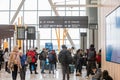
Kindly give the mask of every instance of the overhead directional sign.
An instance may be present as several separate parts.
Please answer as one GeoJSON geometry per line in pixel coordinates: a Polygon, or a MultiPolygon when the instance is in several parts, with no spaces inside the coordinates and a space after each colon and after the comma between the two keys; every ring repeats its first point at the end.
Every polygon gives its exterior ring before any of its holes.
{"type": "Polygon", "coordinates": [[[88,16],[39,16],[39,28],[88,28],[88,16]]]}

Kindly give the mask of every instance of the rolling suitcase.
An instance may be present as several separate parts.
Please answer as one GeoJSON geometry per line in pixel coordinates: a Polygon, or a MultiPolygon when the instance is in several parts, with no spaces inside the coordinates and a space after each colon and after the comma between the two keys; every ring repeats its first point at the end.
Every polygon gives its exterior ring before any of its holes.
{"type": "Polygon", "coordinates": [[[74,73],[75,65],[71,64],[69,64],[69,69],[70,73],[74,73]]]}

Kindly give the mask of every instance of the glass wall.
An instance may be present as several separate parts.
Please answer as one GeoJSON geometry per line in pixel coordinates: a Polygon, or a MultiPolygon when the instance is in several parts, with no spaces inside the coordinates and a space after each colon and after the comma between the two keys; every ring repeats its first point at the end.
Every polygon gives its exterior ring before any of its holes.
{"type": "MultiPolygon", "coordinates": [[[[57,44],[58,46],[57,40],[56,33],[54,28],[50,29],[52,28],[42,29],[44,28],[39,28],[39,16],[56,16],[48,1],[50,0],[25,0],[25,2],[18,14],[16,19],[14,23],[18,23],[18,17],[22,17],[23,23],[23,25],[35,26],[36,28],[37,33],[40,33],[40,40],[39,38],[40,44],[40,48],[41,50],[44,46],[45,48],[45,43],[48,42],[52,42],[54,46],[53,48],[56,49],[58,48],[57,44]]],[[[10,24],[10,22],[14,15],[18,7],[22,0],[1,0],[0,3],[0,24],[10,24]]],[[[86,8],[84,7],[57,7],[56,9],[60,17],[61,16],[85,16],[86,14],[86,8]]],[[[72,39],[77,49],[80,48],[80,32],[86,32],[86,29],[81,29],[77,28],[75,29],[72,28],[68,29],[68,34],[69,32],[70,36],[72,39]]],[[[53,4],[60,5],[67,5],[74,4],[78,5],[82,4],[86,4],[86,0],[52,0],[53,2],[53,4]]],[[[62,43],[63,35],[63,29],[60,29],[60,38],[61,46],[63,42],[62,43]]],[[[68,39],[66,37],[65,40],[65,44],[69,47],[71,47],[71,45],[68,39]]],[[[34,46],[37,46],[36,39],[34,42],[34,46]]],[[[10,39],[13,41],[13,38],[10,39]]],[[[38,37],[37,35],[36,37],[38,37]]]]}

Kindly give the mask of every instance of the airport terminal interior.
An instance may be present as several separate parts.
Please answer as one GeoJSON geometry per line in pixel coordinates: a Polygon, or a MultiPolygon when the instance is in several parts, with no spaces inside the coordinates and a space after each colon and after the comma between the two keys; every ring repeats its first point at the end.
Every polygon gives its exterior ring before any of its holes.
{"type": "Polygon", "coordinates": [[[116,80],[120,80],[120,35],[119,37],[120,31],[120,0],[0,0],[0,80],[116,80]],[[61,53],[64,52],[64,48],[67,52],[65,54],[70,53],[70,57],[62,58],[61,53]],[[105,71],[107,75],[110,77],[105,79],[105,71]],[[64,79],[63,74],[66,73],[66,77],[64,79]],[[71,56],[72,60],[67,61],[71,56]],[[25,55],[25,61],[24,61],[23,55],[25,55]],[[96,75],[99,75],[99,78],[96,78],[96,75]],[[50,57],[54,55],[55,53],[55,57],[50,57]],[[56,60],[50,60],[54,58],[56,60]],[[52,70],[53,72],[49,71],[52,70]],[[77,54],[80,53],[80,55],[77,54]],[[95,56],[93,57],[90,56],[95,56]],[[69,73],[69,78],[68,76],[69,73]]]}

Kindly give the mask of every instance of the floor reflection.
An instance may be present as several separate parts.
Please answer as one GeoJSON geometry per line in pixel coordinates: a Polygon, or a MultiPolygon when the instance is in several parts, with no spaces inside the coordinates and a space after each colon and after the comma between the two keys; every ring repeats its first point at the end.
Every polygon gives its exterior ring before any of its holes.
{"type": "MultiPolygon", "coordinates": [[[[31,74],[30,73],[29,69],[27,69],[26,74],[26,80],[62,80],[62,74],[61,69],[56,69],[58,70],[54,72],[56,73],[52,74],[53,73],[49,74],[48,70],[45,71],[45,74],[41,74],[39,69],[38,73],[40,74],[33,74],[35,73],[31,74]]],[[[11,78],[11,74],[8,73],[4,71],[4,70],[3,68],[0,72],[0,80],[13,80],[11,78]]],[[[88,79],[83,79],[79,76],[75,76],[75,73],[71,74],[70,75],[70,80],[86,80],[88,79]]],[[[20,80],[20,77],[18,73],[17,80],[20,80]]]]}

